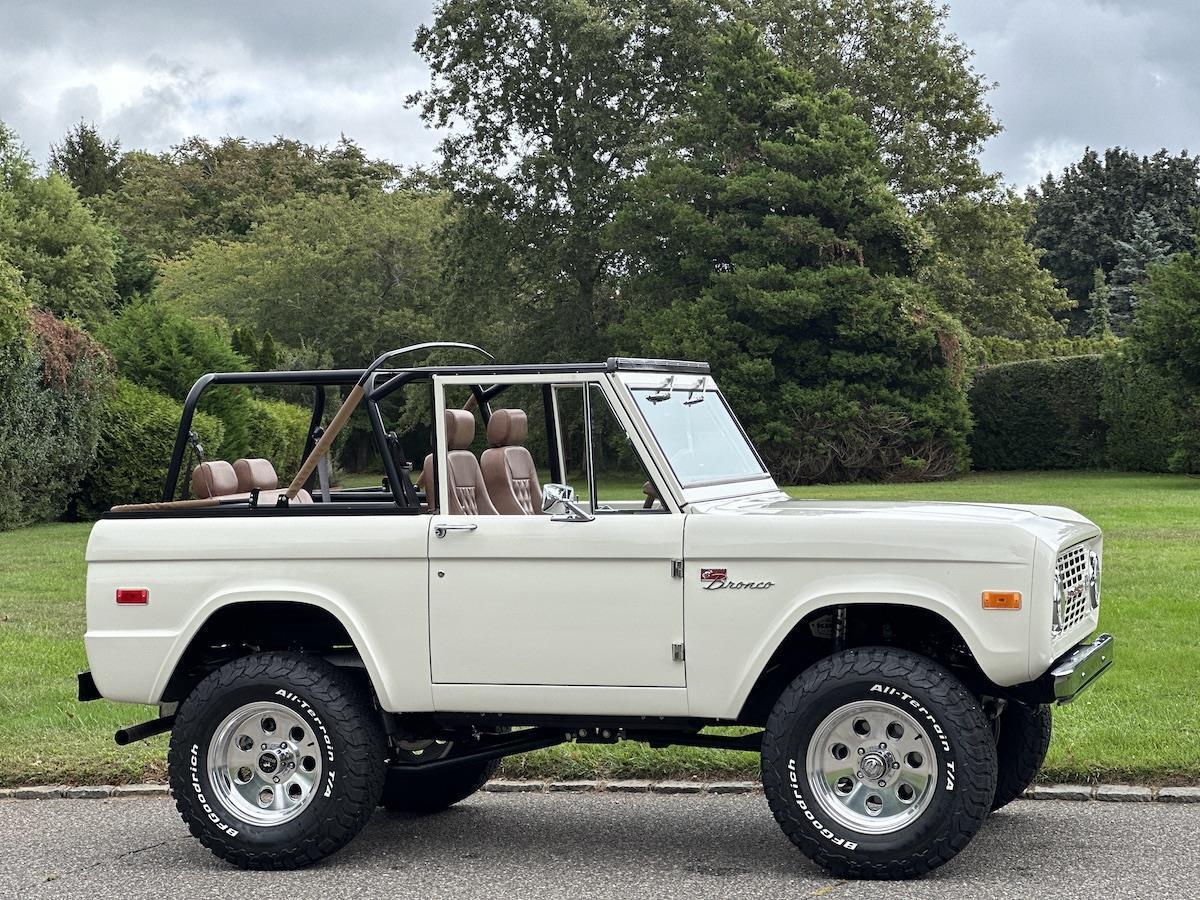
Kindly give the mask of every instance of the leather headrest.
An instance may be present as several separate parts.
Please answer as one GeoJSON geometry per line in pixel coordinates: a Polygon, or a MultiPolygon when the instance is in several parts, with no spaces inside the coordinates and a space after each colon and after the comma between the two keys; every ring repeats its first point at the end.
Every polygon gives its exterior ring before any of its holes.
{"type": "Polygon", "coordinates": [[[469,449],[474,440],[475,432],[475,419],[473,413],[467,410],[459,409],[446,409],[445,414],[445,421],[448,449],[452,451],[469,449]]]}
{"type": "Polygon", "coordinates": [[[261,458],[245,458],[234,461],[233,467],[237,480],[238,491],[245,493],[254,489],[265,490],[276,490],[278,486],[278,476],[271,462],[261,458]]]}
{"type": "Polygon", "coordinates": [[[195,499],[201,499],[239,493],[238,478],[231,463],[221,460],[200,463],[192,472],[192,491],[195,499]]]}
{"type": "Polygon", "coordinates": [[[528,431],[528,421],[526,413],[519,409],[500,409],[492,413],[487,426],[487,436],[489,444],[496,447],[513,446],[522,445],[526,438],[528,431]]]}

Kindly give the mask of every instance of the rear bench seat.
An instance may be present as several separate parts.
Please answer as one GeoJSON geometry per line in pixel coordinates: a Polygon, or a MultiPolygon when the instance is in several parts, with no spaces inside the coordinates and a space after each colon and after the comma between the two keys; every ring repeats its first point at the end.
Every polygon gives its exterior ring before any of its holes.
{"type": "MultiPolygon", "coordinates": [[[[192,474],[192,493],[197,500],[213,498],[224,500],[248,499],[253,488],[259,490],[259,504],[273,506],[282,492],[278,488],[278,477],[271,462],[265,459],[238,459],[233,465],[221,459],[202,463],[196,466],[192,474]]],[[[311,494],[301,489],[292,502],[297,503],[312,503],[311,494]]]]}

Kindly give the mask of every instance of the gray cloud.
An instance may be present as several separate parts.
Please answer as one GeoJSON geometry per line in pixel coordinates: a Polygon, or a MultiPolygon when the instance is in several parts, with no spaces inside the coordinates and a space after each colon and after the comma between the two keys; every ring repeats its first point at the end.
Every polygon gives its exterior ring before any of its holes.
{"type": "MultiPolygon", "coordinates": [[[[410,47],[416,24],[429,18],[433,0],[360,0],[347,4],[163,0],[139,6],[107,0],[0,0],[0,117],[18,130],[38,159],[80,117],[95,122],[107,136],[119,136],[124,146],[162,150],[194,133],[213,138],[233,133],[262,140],[282,133],[319,144],[333,143],[344,132],[359,141],[369,153],[405,163],[430,162],[438,139],[403,102],[406,95],[426,83],[425,67],[410,47]]],[[[976,68],[999,84],[990,99],[1006,130],[986,147],[984,163],[1020,186],[1078,158],[1085,146],[1125,145],[1141,152],[1200,147],[1200,69],[1194,49],[1200,41],[1200,23],[1191,0],[951,0],[951,26],[976,53],[976,68]]]]}
{"type": "Polygon", "coordinates": [[[1148,154],[1164,146],[1171,150],[1200,149],[1200,71],[1195,52],[1200,33],[1193,0],[1010,0],[1000,3],[983,0],[951,0],[951,26],[976,52],[976,68],[998,84],[990,100],[1006,131],[991,142],[983,155],[987,167],[1004,172],[1008,181],[1023,186],[1078,159],[1087,145],[1096,148],[1120,145],[1148,154]]]}
{"type": "Polygon", "coordinates": [[[283,133],[317,144],[330,144],[344,133],[358,140],[369,153],[405,163],[429,162],[438,139],[404,103],[405,96],[426,82],[425,66],[410,48],[415,27],[429,14],[431,3],[370,0],[353,4],[207,3],[161,2],[140,8],[104,0],[89,2],[0,0],[0,118],[18,131],[39,161],[46,158],[50,144],[81,118],[94,121],[107,137],[119,137],[123,146],[162,150],[194,133],[214,138],[231,133],[261,140],[283,133]]]}

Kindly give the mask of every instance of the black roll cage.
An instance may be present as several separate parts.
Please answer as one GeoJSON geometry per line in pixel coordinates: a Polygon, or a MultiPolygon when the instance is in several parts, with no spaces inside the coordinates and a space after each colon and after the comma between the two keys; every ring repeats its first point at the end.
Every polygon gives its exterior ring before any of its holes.
{"type": "MultiPolygon", "coordinates": [[[[396,506],[407,510],[401,479],[409,476],[397,469],[388,440],[388,432],[379,408],[380,402],[405,385],[426,381],[432,386],[433,376],[479,375],[481,381],[469,386],[486,426],[491,414],[491,401],[512,385],[503,383],[505,375],[541,375],[613,372],[620,370],[645,370],[709,374],[708,364],[685,361],[611,358],[604,363],[519,365],[503,364],[385,368],[384,363],[400,353],[428,349],[468,349],[492,358],[487,352],[473,345],[454,342],[438,342],[390,351],[382,355],[365,369],[207,373],[197,380],[185,399],[162,494],[163,503],[176,499],[183,460],[189,443],[195,411],[203,393],[215,385],[267,385],[313,387],[313,401],[302,461],[309,457],[317,441],[326,405],[325,388],[362,386],[372,432],[396,506]]],[[[435,427],[431,432],[432,453],[437,454],[435,427]]],[[[551,462],[553,478],[559,479],[557,460],[551,462]]],[[[544,400],[549,410],[549,385],[545,385],[544,400]]],[[[433,490],[437,491],[437,471],[435,466],[433,490]]],[[[310,488],[314,475],[310,475],[305,487],[310,488]]]]}

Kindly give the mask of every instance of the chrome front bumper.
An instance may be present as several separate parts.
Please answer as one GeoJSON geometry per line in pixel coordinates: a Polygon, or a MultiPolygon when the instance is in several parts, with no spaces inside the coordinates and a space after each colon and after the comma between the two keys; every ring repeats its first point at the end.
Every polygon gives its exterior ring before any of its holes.
{"type": "Polygon", "coordinates": [[[1114,637],[1109,634],[1103,634],[1090,644],[1080,644],[1057,661],[1047,676],[1053,691],[1053,700],[1059,704],[1068,703],[1106,671],[1114,660],[1114,637]]]}

